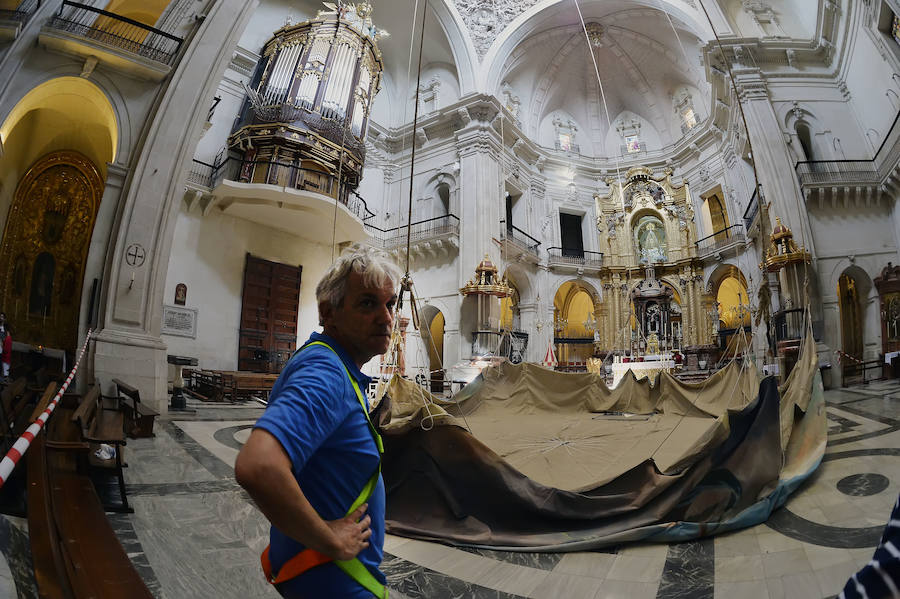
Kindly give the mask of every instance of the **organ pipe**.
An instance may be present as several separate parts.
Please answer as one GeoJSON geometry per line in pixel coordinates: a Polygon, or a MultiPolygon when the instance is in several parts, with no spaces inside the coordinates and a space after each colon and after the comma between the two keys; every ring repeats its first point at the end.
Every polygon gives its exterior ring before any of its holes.
{"type": "Polygon", "coordinates": [[[276,31],[263,48],[263,56],[258,67],[263,70],[258,86],[249,96],[250,109],[241,119],[229,139],[229,148],[249,162],[259,163],[277,156],[279,163],[292,160],[300,168],[308,161],[327,168],[333,176],[340,172],[342,181],[355,187],[362,172],[365,151],[364,145],[372,99],[379,92],[383,63],[376,41],[386,33],[374,26],[371,17],[372,6],[366,1],[353,5],[326,5],[331,10],[319,12],[315,18],[295,25],[287,25],[276,31]]]}

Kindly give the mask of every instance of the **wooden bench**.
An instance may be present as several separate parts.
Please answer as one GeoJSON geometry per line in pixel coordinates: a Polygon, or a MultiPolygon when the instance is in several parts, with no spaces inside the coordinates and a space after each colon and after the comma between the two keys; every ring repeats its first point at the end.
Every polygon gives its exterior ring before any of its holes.
{"type": "Polygon", "coordinates": [[[153,437],[154,420],[158,413],[144,404],[141,400],[138,389],[118,379],[112,379],[113,383],[116,387],[116,393],[124,410],[126,421],[126,433],[133,438],[153,437]]]}
{"type": "Polygon", "coordinates": [[[127,501],[123,469],[126,465],[124,460],[125,434],[125,414],[116,403],[106,402],[100,393],[99,385],[94,384],[71,416],[71,421],[77,424],[77,429],[80,434],[80,441],[87,445],[86,465],[90,469],[98,472],[111,473],[117,478],[121,504],[109,504],[105,506],[108,510],[129,513],[133,512],[127,501]],[[106,459],[98,455],[102,444],[109,445],[114,449],[115,455],[106,459]]]}
{"type": "MultiPolygon", "coordinates": [[[[79,473],[73,451],[62,451],[80,445],[71,438],[79,435],[76,423],[69,416],[56,420],[58,415],[50,418],[45,434],[38,434],[26,456],[28,483],[28,525],[34,571],[40,597],[50,599],[95,598],[100,599],[127,598],[148,599],[152,596],[121,545],[107,518],[100,500],[89,478],[79,473]]],[[[44,409],[40,404],[36,414],[44,409]]]]}

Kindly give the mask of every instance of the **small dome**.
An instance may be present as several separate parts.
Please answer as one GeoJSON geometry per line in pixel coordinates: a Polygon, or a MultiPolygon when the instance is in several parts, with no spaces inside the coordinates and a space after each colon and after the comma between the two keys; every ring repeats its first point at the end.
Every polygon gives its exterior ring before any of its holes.
{"type": "Polygon", "coordinates": [[[786,226],[781,222],[779,217],[776,217],[776,225],[772,233],[771,237],[773,241],[776,240],[793,236],[791,229],[786,226]]]}

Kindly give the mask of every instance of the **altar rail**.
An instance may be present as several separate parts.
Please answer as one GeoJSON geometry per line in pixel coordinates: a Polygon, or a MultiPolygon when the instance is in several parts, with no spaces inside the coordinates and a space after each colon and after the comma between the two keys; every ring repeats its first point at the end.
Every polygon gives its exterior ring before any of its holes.
{"type": "Polygon", "coordinates": [[[48,27],[82,37],[170,66],[177,55],[183,40],[176,36],[120,15],[80,3],[64,0],[58,12],[48,22],[48,27]]]}

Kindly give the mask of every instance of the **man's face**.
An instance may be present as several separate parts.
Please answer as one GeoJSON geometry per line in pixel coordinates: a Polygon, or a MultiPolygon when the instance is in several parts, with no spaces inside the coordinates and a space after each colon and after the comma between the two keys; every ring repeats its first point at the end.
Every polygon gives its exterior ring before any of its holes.
{"type": "Polygon", "coordinates": [[[342,304],[336,308],[327,302],[320,304],[319,308],[323,323],[324,333],[337,341],[350,355],[355,362],[360,367],[376,355],[385,353],[389,347],[393,321],[393,311],[397,298],[396,291],[389,280],[382,286],[366,286],[361,275],[352,270],[346,283],[346,293],[342,304]]]}

